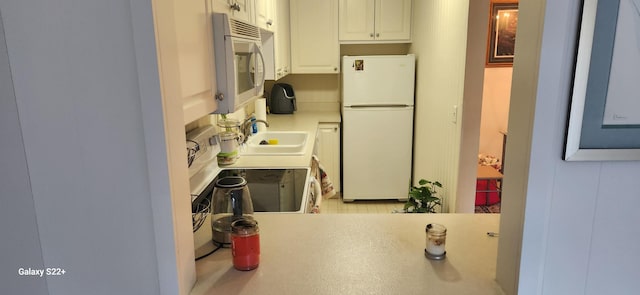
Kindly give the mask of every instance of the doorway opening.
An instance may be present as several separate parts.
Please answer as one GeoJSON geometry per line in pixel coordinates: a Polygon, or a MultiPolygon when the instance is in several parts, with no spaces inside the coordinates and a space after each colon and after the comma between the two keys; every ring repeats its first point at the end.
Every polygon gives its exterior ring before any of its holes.
{"type": "Polygon", "coordinates": [[[478,173],[476,181],[475,213],[501,213],[501,192],[505,150],[508,132],[508,119],[510,100],[513,66],[513,59],[515,55],[515,42],[518,17],[518,1],[508,2],[498,0],[491,0],[489,7],[489,16],[487,28],[487,45],[482,92],[482,101],[478,150],[478,173]]]}

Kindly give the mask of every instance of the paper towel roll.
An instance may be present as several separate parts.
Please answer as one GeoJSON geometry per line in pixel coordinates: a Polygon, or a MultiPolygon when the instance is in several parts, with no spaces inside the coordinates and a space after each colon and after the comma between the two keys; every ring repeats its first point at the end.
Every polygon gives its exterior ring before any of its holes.
{"type": "MultiPolygon", "coordinates": [[[[261,120],[265,121],[267,120],[266,103],[266,98],[257,98],[255,102],[255,115],[257,120],[261,120]]],[[[265,124],[260,122],[257,123],[258,128],[258,132],[262,132],[267,130],[267,128],[265,124]]]]}

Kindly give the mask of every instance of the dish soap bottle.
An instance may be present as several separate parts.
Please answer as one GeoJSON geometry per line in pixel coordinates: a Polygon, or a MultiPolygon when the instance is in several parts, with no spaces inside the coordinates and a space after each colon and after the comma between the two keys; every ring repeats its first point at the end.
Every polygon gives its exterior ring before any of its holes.
{"type": "Polygon", "coordinates": [[[252,134],[256,134],[258,133],[258,129],[257,125],[256,118],[257,117],[253,116],[251,118],[252,125],[251,126],[252,130],[252,134]]]}

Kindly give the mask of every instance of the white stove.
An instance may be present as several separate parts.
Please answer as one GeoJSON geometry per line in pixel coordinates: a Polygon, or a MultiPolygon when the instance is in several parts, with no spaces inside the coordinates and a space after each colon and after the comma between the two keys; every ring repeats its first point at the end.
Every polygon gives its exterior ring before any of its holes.
{"type": "Polygon", "coordinates": [[[322,197],[318,194],[319,185],[311,175],[311,168],[298,167],[286,168],[224,168],[219,167],[216,156],[220,151],[214,126],[207,125],[187,133],[187,142],[192,210],[195,252],[197,258],[210,252],[216,247],[212,242],[212,232],[209,224],[212,210],[211,201],[215,183],[219,177],[232,176],[243,176],[247,181],[255,213],[260,214],[273,212],[297,214],[306,213],[312,213],[317,199],[322,197]]]}
{"type": "Polygon", "coordinates": [[[205,125],[186,134],[188,154],[192,159],[188,159],[191,163],[189,167],[190,187],[192,202],[201,194],[219,173],[221,169],[218,165],[216,156],[220,151],[220,147],[217,143],[216,134],[216,128],[211,125],[205,125]]]}

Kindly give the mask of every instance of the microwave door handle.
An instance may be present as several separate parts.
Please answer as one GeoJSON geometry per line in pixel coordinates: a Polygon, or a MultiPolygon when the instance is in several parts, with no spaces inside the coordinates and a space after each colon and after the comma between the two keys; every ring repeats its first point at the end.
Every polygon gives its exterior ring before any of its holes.
{"type": "Polygon", "coordinates": [[[249,69],[249,71],[247,71],[247,75],[249,79],[250,83],[250,84],[255,86],[255,82],[253,78],[252,73],[255,73],[256,70],[255,67],[254,68],[251,61],[253,60],[250,58],[248,58],[247,61],[247,69],[249,69]]]}
{"type": "Polygon", "coordinates": [[[261,64],[262,64],[260,68],[262,69],[262,76],[260,80],[260,84],[259,85],[255,85],[259,88],[260,88],[264,85],[265,81],[266,75],[265,69],[266,67],[264,59],[263,54],[259,46],[256,45],[255,47],[256,49],[256,53],[259,55],[261,64]]]}

